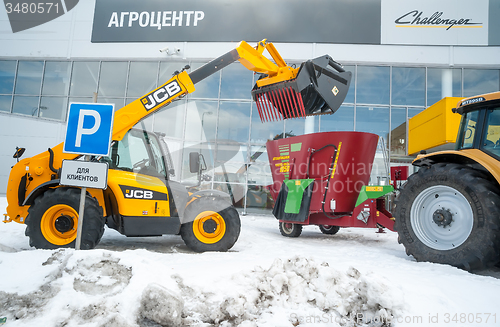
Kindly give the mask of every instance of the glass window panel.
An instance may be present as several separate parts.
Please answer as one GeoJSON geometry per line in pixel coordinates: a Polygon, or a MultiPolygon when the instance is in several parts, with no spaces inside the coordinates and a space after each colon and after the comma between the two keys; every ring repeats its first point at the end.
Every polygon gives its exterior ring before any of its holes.
{"type": "Polygon", "coordinates": [[[388,67],[358,66],[357,71],[357,89],[356,91],[357,103],[378,104],[389,104],[390,68],[388,67]]]}
{"type": "MultiPolygon", "coordinates": [[[[274,205],[273,199],[270,193],[269,188],[273,183],[270,167],[268,161],[267,153],[262,151],[266,151],[260,147],[252,147],[252,151],[255,157],[256,153],[262,152],[262,154],[256,161],[258,163],[250,165],[247,169],[248,179],[247,193],[246,194],[247,208],[253,208],[272,209],[274,205]]],[[[277,189],[279,189],[280,185],[276,185],[277,189]]]]}
{"type": "MultiPolygon", "coordinates": [[[[247,169],[248,175],[248,183],[256,185],[269,185],[273,184],[272,174],[270,168],[268,161],[267,153],[263,153],[260,159],[254,164],[249,165],[247,169]]],[[[252,151],[256,148],[252,147],[252,151]]],[[[258,148],[257,151],[261,151],[258,148]]]]}
{"type": "Polygon", "coordinates": [[[320,132],[335,131],[354,131],[354,106],[349,106],[343,105],[332,115],[324,115],[320,116],[320,132]]]}
{"type": "Polygon", "coordinates": [[[163,137],[166,144],[172,160],[167,162],[170,175],[169,177],[171,180],[180,181],[181,175],[181,166],[183,149],[182,148],[182,142],[168,137],[163,137]],[[174,175],[171,174],[173,168],[174,172],[174,175]]]}
{"type": "Polygon", "coordinates": [[[130,70],[128,79],[127,94],[128,97],[139,97],[151,91],[156,88],[157,73],[158,67],[158,62],[130,62],[130,70]]]}
{"type": "Polygon", "coordinates": [[[125,100],[124,98],[106,98],[98,96],[97,101],[99,103],[105,103],[114,104],[114,110],[116,111],[120,109],[124,106],[125,100]]]}
{"type": "Polygon", "coordinates": [[[42,77],[43,67],[43,61],[19,61],[15,91],[16,94],[33,95],[40,95],[40,90],[42,77]]]}
{"type": "Polygon", "coordinates": [[[350,103],[354,104],[355,100],[355,66],[344,66],[344,68],[346,71],[350,71],[352,73],[352,77],[349,90],[344,101],[344,103],[350,103]]]}
{"type": "Polygon", "coordinates": [[[168,137],[182,138],[183,134],[184,119],[184,115],[186,110],[186,100],[179,100],[181,101],[176,101],[163,108],[158,112],[154,116],[154,122],[153,129],[155,132],[159,132],[163,133],[168,137]]]}
{"type": "Polygon", "coordinates": [[[274,206],[274,202],[269,190],[266,186],[256,185],[249,182],[247,189],[246,198],[246,204],[247,208],[251,208],[249,213],[256,212],[256,209],[272,209],[274,206]]]}
{"type": "Polygon", "coordinates": [[[116,96],[123,97],[125,94],[125,89],[127,74],[127,70],[128,66],[127,62],[102,62],[101,66],[101,70],[99,80],[99,96],[107,97],[111,97],[116,96]]]}
{"type": "MultiPolygon", "coordinates": [[[[254,164],[269,165],[267,150],[266,145],[253,145],[255,146],[251,146],[251,150],[249,161],[251,166],[254,164]]],[[[269,172],[270,174],[270,169],[269,172]]]]}
{"type": "Polygon", "coordinates": [[[217,110],[218,102],[214,101],[190,100],[188,103],[186,112],[185,139],[193,141],[202,142],[211,141],[215,140],[215,133],[217,118],[217,110]]]}
{"type": "Polygon", "coordinates": [[[202,171],[202,183],[201,188],[211,188],[211,180],[213,179],[214,163],[214,154],[215,144],[206,142],[201,143],[199,142],[185,142],[184,145],[182,157],[182,168],[181,181],[187,183],[185,184],[193,185],[197,183],[197,173],[191,173],[189,167],[189,154],[192,152],[200,153],[203,157],[201,161],[203,166],[207,165],[206,166],[207,169],[202,171]]]}
{"type": "Polygon", "coordinates": [[[234,172],[239,170],[244,169],[244,163],[247,162],[247,146],[236,143],[229,143],[222,144],[218,143],[216,149],[215,154],[215,158],[218,166],[225,165],[227,169],[231,168],[234,172]]]}
{"type": "Polygon", "coordinates": [[[284,128],[284,121],[270,121],[262,122],[259,116],[257,108],[254,103],[252,106],[251,141],[253,143],[264,143],[276,137],[274,136],[283,134],[284,128]]]}
{"type": "Polygon", "coordinates": [[[68,106],[69,108],[69,104],[73,102],[76,103],[92,103],[93,101],[93,97],[70,97],[68,101],[68,106]]]}
{"type": "Polygon", "coordinates": [[[38,116],[38,111],[39,97],[19,96],[14,96],[13,107],[13,108],[12,112],[15,113],[27,115],[32,116],[38,116]]]}
{"type": "Polygon", "coordinates": [[[253,73],[240,64],[235,63],[226,67],[222,70],[221,89],[221,99],[251,99],[251,92],[253,85],[253,73]]]}
{"type": "Polygon", "coordinates": [[[12,97],[11,95],[0,95],[0,111],[9,112],[10,112],[11,107],[12,97]]]}
{"type": "Polygon", "coordinates": [[[57,62],[48,61],[46,64],[44,74],[42,89],[42,95],[68,95],[70,72],[70,66],[71,66],[69,62],[57,62]]]}
{"type": "Polygon", "coordinates": [[[430,106],[442,99],[449,90],[451,86],[451,94],[446,96],[461,97],[461,69],[448,69],[428,68],[427,71],[427,106],[430,106]],[[445,85],[450,83],[452,85],[445,85]]]}
{"type": "Polygon", "coordinates": [[[389,108],[385,107],[374,107],[356,106],[356,131],[368,132],[376,134],[385,139],[385,143],[387,147],[387,139],[389,132],[389,108]]]}
{"type": "MultiPolygon", "coordinates": [[[[174,72],[176,71],[180,71],[183,67],[187,65],[187,63],[177,62],[160,62],[160,68],[159,75],[158,86],[163,84],[167,82],[170,78],[172,78],[174,72]]],[[[196,87],[197,90],[197,84],[195,87],[196,87]]]]}
{"type": "Polygon", "coordinates": [[[0,61],[0,93],[7,94],[12,94],[14,82],[16,65],[16,61],[0,61]]]}
{"type": "Polygon", "coordinates": [[[424,110],[423,108],[408,108],[408,119],[412,118],[413,117],[418,114],[424,110]]]}
{"type": "Polygon", "coordinates": [[[218,140],[227,140],[239,142],[248,142],[249,134],[250,115],[251,105],[249,102],[221,102],[220,105],[218,131],[218,140]]]}
{"type": "MultiPolygon", "coordinates": [[[[220,72],[218,72],[211,75],[199,82],[195,85],[196,91],[190,96],[193,98],[219,98],[220,72]]],[[[191,67],[191,72],[195,70],[203,65],[203,63],[193,63],[191,67]]]]}
{"type": "Polygon", "coordinates": [[[41,97],[40,112],[39,116],[45,118],[49,118],[64,121],[66,120],[68,106],[66,97],[41,97]]]}
{"type": "Polygon", "coordinates": [[[407,140],[406,133],[407,129],[406,120],[406,108],[397,108],[393,107],[391,110],[391,155],[404,156],[406,155],[406,148],[407,140]]]}
{"type": "Polygon", "coordinates": [[[500,90],[500,71],[498,70],[464,69],[464,97],[468,97],[476,95],[498,91],[500,90]]]}
{"type": "Polygon", "coordinates": [[[77,96],[92,97],[97,87],[98,72],[99,68],[99,62],[74,62],[72,72],[70,90],[70,96],[77,96]]]}
{"type": "MultiPolygon", "coordinates": [[[[304,134],[305,126],[305,119],[301,118],[297,119],[289,119],[285,120],[285,133],[290,135],[291,136],[295,136],[302,135],[304,134]]],[[[314,127],[315,131],[317,130],[318,126],[318,118],[314,117],[314,127]]]]}
{"type": "Polygon", "coordinates": [[[214,189],[217,190],[221,191],[229,195],[231,199],[233,206],[237,207],[238,208],[243,208],[244,204],[244,197],[246,192],[246,188],[244,184],[226,183],[214,183],[214,189]]]}
{"type": "Polygon", "coordinates": [[[393,67],[392,72],[392,105],[398,105],[425,106],[425,68],[413,68],[393,67]]]}

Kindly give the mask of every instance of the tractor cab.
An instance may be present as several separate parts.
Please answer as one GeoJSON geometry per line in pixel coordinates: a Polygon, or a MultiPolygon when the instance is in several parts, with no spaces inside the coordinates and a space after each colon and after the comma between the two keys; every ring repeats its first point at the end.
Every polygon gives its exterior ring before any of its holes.
{"type": "Polygon", "coordinates": [[[479,149],[500,161],[500,103],[483,105],[483,106],[478,105],[463,111],[462,118],[457,139],[456,150],[475,149],[479,149]]]}

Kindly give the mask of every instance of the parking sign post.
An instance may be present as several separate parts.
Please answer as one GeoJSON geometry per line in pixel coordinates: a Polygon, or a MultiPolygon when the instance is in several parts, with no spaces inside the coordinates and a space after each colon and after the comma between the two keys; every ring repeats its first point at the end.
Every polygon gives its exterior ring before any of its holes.
{"type": "Polygon", "coordinates": [[[101,188],[106,188],[107,170],[107,163],[90,163],[90,155],[105,156],[109,155],[114,112],[114,104],[82,103],[71,103],[68,113],[66,136],[63,151],[67,153],[72,153],[84,155],[84,161],[73,160],[70,165],[63,163],[61,171],[61,185],[79,186],[81,189],[77,230],[77,235],[75,243],[75,249],[80,251],[87,186],[88,188],[90,182],[90,187],[101,188]],[[90,164],[99,171],[102,170],[100,165],[104,165],[106,173],[102,176],[81,176],[77,173],[83,174],[92,170],[89,167],[90,164]]]}

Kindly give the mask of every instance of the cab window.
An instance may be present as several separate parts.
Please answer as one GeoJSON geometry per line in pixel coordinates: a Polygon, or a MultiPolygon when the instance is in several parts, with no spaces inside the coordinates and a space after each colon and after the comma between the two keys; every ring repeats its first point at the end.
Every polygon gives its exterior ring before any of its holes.
{"type": "Polygon", "coordinates": [[[500,108],[496,108],[492,109],[488,109],[487,112],[486,125],[484,131],[483,139],[481,144],[482,150],[491,154],[498,156],[500,156],[500,108]]]}

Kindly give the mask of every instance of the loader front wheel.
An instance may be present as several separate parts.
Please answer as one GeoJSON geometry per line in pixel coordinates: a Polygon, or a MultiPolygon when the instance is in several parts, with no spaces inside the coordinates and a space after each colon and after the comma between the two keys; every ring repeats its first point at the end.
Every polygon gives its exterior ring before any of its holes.
{"type": "Polygon", "coordinates": [[[481,172],[462,165],[449,163],[438,163],[428,167],[423,167],[409,178],[407,182],[400,190],[394,211],[395,225],[399,238],[399,242],[405,246],[407,255],[412,255],[417,261],[425,261],[448,264],[467,270],[474,270],[484,268],[497,263],[500,259],[500,197],[497,186],[481,172]]]}
{"type": "Polygon", "coordinates": [[[323,234],[332,235],[336,234],[340,229],[340,227],[339,226],[327,225],[319,225],[319,228],[320,230],[323,234]]]}
{"type": "Polygon", "coordinates": [[[241,225],[239,215],[235,208],[224,200],[214,197],[198,198],[186,208],[185,215],[189,220],[182,224],[180,234],[186,245],[192,250],[196,252],[217,251],[223,252],[229,250],[235,243],[239,236],[241,225]]]}
{"type": "Polygon", "coordinates": [[[283,222],[279,221],[279,229],[281,234],[286,237],[299,237],[302,231],[302,225],[298,224],[283,222]]]}
{"type": "MultiPolygon", "coordinates": [[[[28,210],[28,216],[26,220],[26,235],[30,240],[30,246],[42,249],[53,249],[65,247],[75,247],[77,233],[79,204],[80,200],[80,190],[71,188],[58,188],[45,191],[41,196],[37,197],[28,210]]],[[[104,232],[104,226],[105,222],[102,209],[95,198],[87,195],[86,199],[80,249],[92,249],[98,244],[104,232]]]]}

